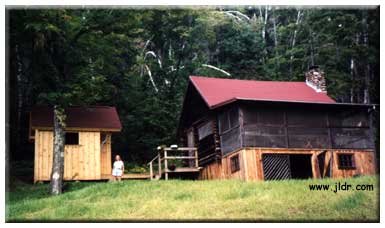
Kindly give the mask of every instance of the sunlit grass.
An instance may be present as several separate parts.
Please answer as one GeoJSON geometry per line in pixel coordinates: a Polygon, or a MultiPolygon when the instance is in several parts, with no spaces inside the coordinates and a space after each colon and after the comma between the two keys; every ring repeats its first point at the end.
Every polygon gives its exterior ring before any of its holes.
{"type": "Polygon", "coordinates": [[[52,197],[47,193],[49,184],[42,184],[30,185],[18,183],[16,188],[7,194],[6,215],[7,221],[39,220],[182,220],[242,220],[265,221],[378,221],[379,217],[378,206],[379,202],[377,176],[338,180],[334,179],[320,180],[299,180],[256,182],[246,182],[234,180],[202,181],[173,180],[167,181],[124,181],[120,183],[108,182],[73,182],[67,183],[66,192],[59,196],[52,197]],[[335,193],[331,191],[309,191],[308,184],[314,183],[326,183],[334,185],[336,181],[345,182],[353,185],[360,184],[374,184],[374,191],[343,191],[335,193]]]}

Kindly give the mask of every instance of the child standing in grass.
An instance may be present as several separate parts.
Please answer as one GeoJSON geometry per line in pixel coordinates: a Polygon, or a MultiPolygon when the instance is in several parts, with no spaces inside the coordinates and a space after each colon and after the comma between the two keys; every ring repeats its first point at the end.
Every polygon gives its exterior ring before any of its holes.
{"type": "Polygon", "coordinates": [[[121,181],[121,177],[123,176],[124,170],[124,164],[119,155],[116,155],[115,158],[115,163],[114,161],[113,166],[112,175],[115,181],[117,181],[115,180],[121,181]]]}

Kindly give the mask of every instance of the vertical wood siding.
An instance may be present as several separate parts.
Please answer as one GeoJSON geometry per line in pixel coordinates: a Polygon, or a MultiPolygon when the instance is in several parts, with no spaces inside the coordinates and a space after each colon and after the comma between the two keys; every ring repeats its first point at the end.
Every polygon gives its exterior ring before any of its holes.
{"type": "Polygon", "coordinates": [[[214,162],[213,162],[208,165],[207,165],[201,170],[199,175],[199,179],[207,180],[218,179],[222,179],[224,178],[223,174],[223,170],[222,166],[221,161],[216,161],[214,162]]]}
{"type": "MultiPolygon", "coordinates": [[[[64,155],[64,180],[96,180],[101,179],[101,175],[102,171],[101,162],[102,157],[100,145],[100,132],[79,132],[79,145],[66,145],[64,155]]],[[[34,181],[49,181],[52,167],[53,151],[53,131],[42,131],[36,130],[35,143],[35,153],[34,176],[34,181]]],[[[111,142],[105,144],[107,148],[103,149],[107,151],[105,158],[108,163],[108,152],[110,154],[110,148],[111,142]]]]}
{"type": "Polygon", "coordinates": [[[372,152],[357,152],[353,150],[338,150],[333,153],[332,160],[332,177],[339,178],[351,177],[357,175],[371,175],[375,174],[375,162],[374,153],[372,152]],[[355,169],[340,169],[338,166],[338,154],[353,154],[356,167],[355,169]]]}
{"type": "Polygon", "coordinates": [[[52,167],[52,161],[53,139],[53,133],[49,131],[42,131],[36,130],[35,133],[35,153],[34,176],[34,180],[35,182],[41,180],[49,180],[50,178],[51,171],[52,167]]]}

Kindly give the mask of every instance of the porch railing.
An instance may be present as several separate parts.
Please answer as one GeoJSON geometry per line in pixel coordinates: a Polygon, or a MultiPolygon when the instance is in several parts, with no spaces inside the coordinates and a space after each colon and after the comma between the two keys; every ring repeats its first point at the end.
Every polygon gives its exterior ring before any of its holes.
{"type": "Polygon", "coordinates": [[[168,147],[161,147],[158,151],[158,155],[156,156],[148,163],[150,171],[150,180],[156,179],[160,179],[164,173],[165,180],[168,180],[169,173],[176,172],[192,172],[199,171],[198,162],[198,153],[197,148],[193,147],[180,147],[176,148],[168,147]],[[174,169],[170,169],[169,160],[189,160],[189,161],[193,160],[193,165],[190,164],[188,167],[174,167],[174,169]],[[157,165],[157,175],[154,169],[157,165]],[[185,155],[187,152],[188,156],[185,155]]]}

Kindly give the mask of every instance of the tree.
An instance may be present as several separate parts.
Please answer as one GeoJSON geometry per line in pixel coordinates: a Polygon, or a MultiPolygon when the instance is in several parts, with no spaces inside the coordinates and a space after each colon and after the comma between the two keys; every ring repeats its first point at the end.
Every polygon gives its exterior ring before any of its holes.
{"type": "Polygon", "coordinates": [[[100,101],[111,92],[112,87],[109,81],[111,76],[114,72],[112,68],[105,69],[102,64],[107,60],[114,59],[116,54],[124,53],[126,49],[119,46],[119,51],[106,44],[112,40],[119,45],[119,40],[127,41],[127,34],[121,34],[120,31],[125,30],[130,23],[118,23],[122,20],[127,20],[129,15],[124,14],[120,11],[113,11],[97,10],[93,11],[73,10],[66,10],[52,10],[18,11],[22,16],[24,28],[15,32],[28,34],[33,41],[34,58],[38,57],[37,67],[44,67],[46,73],[38,68],[34,78],[43,84],[36,85],[39,91],[38,96],[38,102],[51,105],[54,113],[54,140],[53,163],[51,175],[51,194],[58,194],[62,193],[62,182],[63,176],[66,117],[65,108],[71,105],[85,105],[100,101]],[[111,22],[115,23],[111,27],[111,22]]]}

